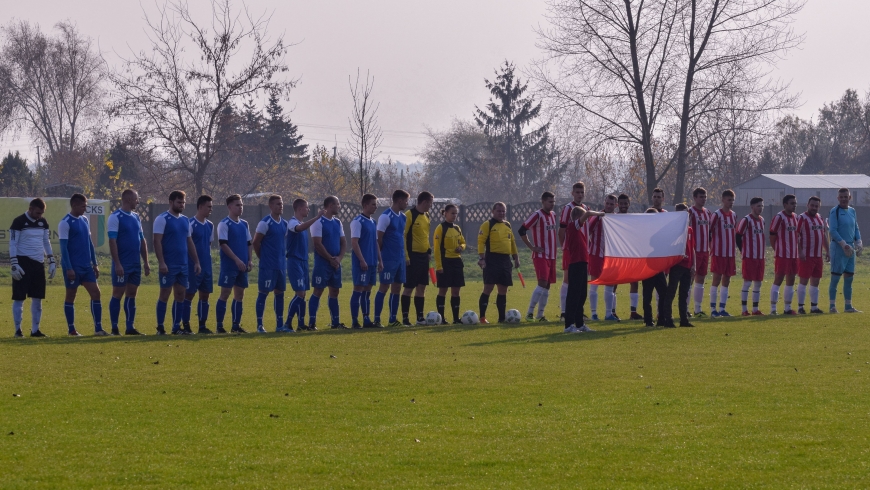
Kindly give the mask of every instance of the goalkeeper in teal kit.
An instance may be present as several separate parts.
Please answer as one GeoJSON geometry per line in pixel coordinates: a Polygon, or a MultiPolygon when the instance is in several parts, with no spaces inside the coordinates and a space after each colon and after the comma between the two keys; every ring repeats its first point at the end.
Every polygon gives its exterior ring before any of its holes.
{"type": "Polygon", "coordinates": [[[835,304],[838,285],[842,277],[845,303],[844,312],[849,313],[860,313],[852,304],[852,285],[855,269],[855,255],[860,254],[863,248],[860,231],[857,224],[856,210],[849,205],[851,194],[848,188],[841,188],[838,192],[838,200],[839,204],[830,211],[828,223],[831,240],[831,280],[829,288],[830,308],[831,313],[837,313],[835,304]]]}

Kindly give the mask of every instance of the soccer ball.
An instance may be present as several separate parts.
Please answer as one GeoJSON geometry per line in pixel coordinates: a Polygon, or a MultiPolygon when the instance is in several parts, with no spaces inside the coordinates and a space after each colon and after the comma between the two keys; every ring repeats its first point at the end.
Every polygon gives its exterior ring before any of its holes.
{"type": "Polygon", "coordinates": [[[477,313],[471,310],[464,312],[461,318],[461,324],[472,325],[479,323],[479,318],[477,313]]]}
{"type": "Polygon", "coordinates": [[[506,312],[505,321],[512,324],[521,323],[522,317],[519,311],[515,309],[511,309],[506,312]]]}
{"type": "Polygon", "coordinates": [[[440,325],[442,322],[442,317],[438,312],[432,311],[427,314],[425,319],[427,325],[440,325]]]}

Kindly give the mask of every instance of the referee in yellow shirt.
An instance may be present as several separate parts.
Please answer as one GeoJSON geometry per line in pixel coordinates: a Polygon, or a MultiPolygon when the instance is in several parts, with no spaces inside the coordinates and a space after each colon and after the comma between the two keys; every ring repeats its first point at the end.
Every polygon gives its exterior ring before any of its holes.
{"type": "Polygon", "coordinates": [[[519,268],[520,265],[516,242],[510,223],[504,221],[506,214],[506,204],[497,201],[493,206],[491,219],[481,225],[478,238],[478,250],[480,257],[478,264],[483,270],[484,287],[479,302],[481,323],[489,323],[485,317],[490,295],[495,285],[498,292],[496,303],[499,315],[498,322],[503,323],[505,319],[506,305],[506,295],[508,287],[513,285],[511,257],[513,261],[513,267],[519,268]]]}
{"type": "Polygon", "coordinates": [[[435,266],[437,278],[438,294],[436,298],[436,305],[438,312],[442,317],[442,324],[447,324],[445,312],[446,294],[449,288],[451,292],[451,308],[455,325],[460,323],[460,288],[465,286],[464,273],[464,265],[461,255],[467,246],[460,227],[455,224],[458,214],[458,207],[453,204],[448,204],[442,212],[444,220],[436,229],[434,236],[435,260],[435,266]]]}
{"type": "Polygon", "coordinates": [[[401,307],[404,326],[411,326],[409,319],[411,296],[412,291],[415,292],[414,301],[418,325],[425,325],[424,312],[424,299],[425,289],[429,282],[429,264],[432,251],[429,238],[430,228],[430,220],[428,212],[434,202],[434,197],[432,193],[425,191],[418,194],[416,206],[406,212],[405,236],[406,268],[406,280],[401,300],[401,307]]]}

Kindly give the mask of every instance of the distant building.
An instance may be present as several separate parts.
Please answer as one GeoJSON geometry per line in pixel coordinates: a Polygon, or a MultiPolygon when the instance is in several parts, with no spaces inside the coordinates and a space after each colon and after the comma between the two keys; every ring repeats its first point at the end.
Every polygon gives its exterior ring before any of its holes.
{"type": "Polygon", "coordinates": [[[812,195],[821,198],[823,209],[829,209],[837,204],[837,194],[839,189],[845,187],[850,189],[852,196],[852,206],[870,206],[870,176],[862,174],[814,175],[776,174],[763,174],[750,180],[740,184],[734,188],[736,196],[735,206],[749,206],[749,202],[754,196],[763,198],[767,206],[781,207],[783,197],[788,194],[795,194],[800,210],[812,195]]]}

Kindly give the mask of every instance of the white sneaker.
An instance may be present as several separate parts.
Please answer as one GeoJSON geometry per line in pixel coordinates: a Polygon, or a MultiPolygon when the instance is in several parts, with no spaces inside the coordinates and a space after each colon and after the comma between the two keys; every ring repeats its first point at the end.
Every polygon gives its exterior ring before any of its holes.
{"type": "Polygon", "coordinates": [[[260,333],[268,333],[263,325],[258,325],[257,328],[257,332],[260,333]]]}
{"type": "Polygon", "coordinates": [[[593,332],[595,331],[584,324],[576,328],[578,332],[582,333],[583,332],[593,332]]]}
{"type": "Polygon", "coordinates": [[[576,326],[572,325],[570,326],[565,328],[563,332],[564,333],[579,333],[581,332],[576,326]]]}

